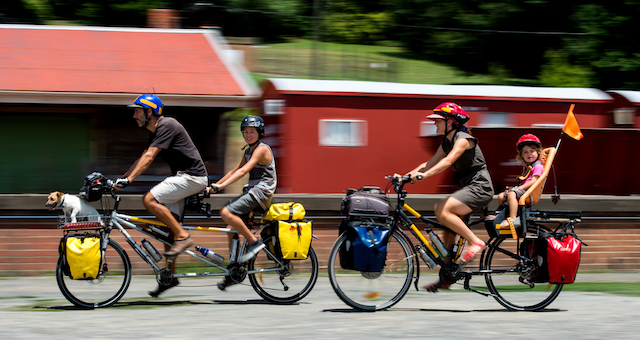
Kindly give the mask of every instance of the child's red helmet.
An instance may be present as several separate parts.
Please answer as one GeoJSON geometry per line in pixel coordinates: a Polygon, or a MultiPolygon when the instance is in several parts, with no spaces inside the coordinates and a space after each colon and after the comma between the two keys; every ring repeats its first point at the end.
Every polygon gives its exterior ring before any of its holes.
{"type": "Polygon", "coordinates": [[[445,102],[438,105],[433,111],[434,113],[427,116],[427,118],[432,119],[439,119],[450,118],[460,125],[462,125],[469,121],[470,117],[462,107],[452,102],[445,102]]]}
{"type": "Polygon", "coordinates": [[[520,151],[525,145],[534,144],[541,148],[542,145],[540,140],[536,135],[532,134],[523,134],[518,140],[516,146],[518,151],[520,151]]]}

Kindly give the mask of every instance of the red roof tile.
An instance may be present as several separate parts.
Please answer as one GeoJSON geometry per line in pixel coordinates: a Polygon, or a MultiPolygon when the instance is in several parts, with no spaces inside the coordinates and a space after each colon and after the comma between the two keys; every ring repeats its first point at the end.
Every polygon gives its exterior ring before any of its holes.
{"type": "Polygon", "coordinates": [[[135,93],[154,92],[160,94],[230,96],[254,95],[255,84],[247,84],[234,66],[222,61],[222,45],[213,30],[179,30],[88,28],[45,26],[0,25],[0,91],[88,92],[97,93],[135,93]]]}

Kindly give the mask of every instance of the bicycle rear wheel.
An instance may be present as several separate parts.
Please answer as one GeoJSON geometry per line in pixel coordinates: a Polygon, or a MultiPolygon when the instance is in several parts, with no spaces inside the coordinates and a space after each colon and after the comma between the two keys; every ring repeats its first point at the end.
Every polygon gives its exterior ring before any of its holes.
{"type": "MultiPolygon", "coordinates": [[[[264,251],[260,251],[248,264],[248,271],[260,270],[260,272],[249,274],[249,279],[251,284],[254,289],[261,297],[270,302],[284,304],[293,303],[302,299],[310,293],[317,280],[319,268],[317,256],[313,247],[310,247],[306,260],[280,260],[284,265],[280,267],[273,258],[264,251]]],[[[271,241],[267,239],[263,241],[267,243],[271,241]]]]}
{"type": "MultiPolygon", "coordinates": [[[[551,304],[558,297],[564,284],[532,283],[531,281],[533,267],[521,263],[511,256],[501,252],[494,247],[490,247],[486,255],[484,269],[492,271],[485,274],[485,280],[489,291],[493,294],[495,299],[503,306],[511,310],[524,311],[534,311],[542,309],[551,304]]],[[[497,239],[493,245],[502,249],[516,254],[521,239],[516,240],[509,238],[497,239]]]]}
{"type": "Polygon", "coordinates": [[[102,262],[102,267],[98,278],[87,280],[73,280],[63,273],[63,260],[61,256],[57,261],[56,275],[57,283],[61,292],[68,301],[79,307],[88,308],[97,308],[110,306],[117,302],[126,292],[129,286],[131,279],[131,265],[129,257],[121,246],[116,241],[109,239],[102,262]]]}
{"type": "Polygon", "coordinates": [[[344,233],[338,237],[331,250],[328,263],[328,272],[331,285],[340,299],[353,308],[366,311],[374,311],[386,309],[398,303],[405,295],[410,287],[414,272],[414,255],[411,248],[405,239],[398,231],[394,231],[389,239],[386,262],[381,272],[363,272],[341,268],[339,249],[347,240],[347,234],[344,233]]]}

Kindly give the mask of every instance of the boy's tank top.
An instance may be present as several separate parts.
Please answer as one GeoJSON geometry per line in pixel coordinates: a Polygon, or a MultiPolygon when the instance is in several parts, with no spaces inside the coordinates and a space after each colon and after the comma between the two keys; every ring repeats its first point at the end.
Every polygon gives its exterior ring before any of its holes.
{"type": "MultiPolygon", "coordinates": [[[[267,144],[260,142],[256,148],[260,146],[266,146],[271,154],[272,158],[271,162],[267,165],[256,164],[249,172],[249,181],[247,185],[249,191],[260,203],[263,208],[267,208],[266,202],[270,201],[271,198],[275,191],[277,184],[277,178],[275,162],[275,158],[271,149],[267,144]]],[[[252,148],[248,148],[244,154],[245,161],[248,162],[253,154],[252,148]]]]}

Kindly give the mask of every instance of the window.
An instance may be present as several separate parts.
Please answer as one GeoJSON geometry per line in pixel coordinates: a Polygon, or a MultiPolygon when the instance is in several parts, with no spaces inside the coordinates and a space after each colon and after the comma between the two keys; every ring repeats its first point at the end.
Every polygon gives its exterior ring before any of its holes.
{"type": "Polygon", "coordinates": [[[481,117],[481,121],[479,125],[486,127],[507,127],[512,125],[509,113],[503,112],[484,112],[481,117]]]}
{"type": "Polygon", "coordinates": [[[265,115],[276,115],[283,114],[284,112],[285,101],[283,100],[272,99],[268,99],[263,101],[265,115]]]}
{"type": "Polygon", "coordinates": [[[435,136],[439,135],[436,132],[437,129],[434,121],[424,121],[420,122],[420,136],[423,137],[431,136],[435,136]]]}
{"type": "Polygon", "coordinates": [[[319,142],[321,146],[347,146],[351,147],[358,146],[363,146],[367,144],[367,122],[360,120],[319,120],[319,142]]]}

